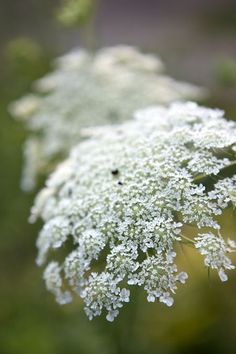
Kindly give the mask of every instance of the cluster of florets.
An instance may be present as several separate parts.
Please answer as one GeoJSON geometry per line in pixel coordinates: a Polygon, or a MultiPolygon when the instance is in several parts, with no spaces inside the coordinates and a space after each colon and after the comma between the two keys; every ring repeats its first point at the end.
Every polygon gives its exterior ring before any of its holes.
{"type": "Polygon", "coordinates": [[[134,110],[153,104],[167,104],[176,100],[187,99],[199,99],[203,93],[201,89],[186,83],[178,82],[163,74],[163,65],[159,58],[152,55],[143,54],[134,48],[124,46],[100,49],[97,53],[91,54],[84,50],[74,51],[56,60],[53,72],[34,83],[35,93],[24,97],[10,105],[10,111],[13,116],[24,121],[31,134],[24,147],[25,163],[22,180],[22,189],[31,190],[35,185],[37,175],[51,170],[55,163],[66,157],[70,149],[84,137],[82,128],[102,124],[108,124],[125,120],[130,117],[134,110]]]}
{"type": "Polygon", "coordinates": [[[206,266],[217,271],[222,281],[228,280],[224,270],[235,268],[227,254],[235,249],[235,243],[231,240],[225,241],[221,235],[221,227],[217,217],[230,205],[236,205],[236,174],[223,179],[224,172],[235,164],[236,130],[236,123],[227,121],[220,110],[201,107],[193,103],[174,103],[169,108],[155,107],[137,112],[133,121],[95,131],[92,138],[83,142],[73,149],[69,157],[49,178],[44,189],[37,196],[31,215],[31,222],[40,217],[45,221],[37,242],[38,252],[37,264],[42,265],[48,262],[44,275],[47,288],[55,295],[58,302],[63,303],[71,301],[74,293],[83,298],[86,312],[90,319],[106,310],[108,320],[113,320],[125,302],[129,301],[131,286],[142,286],[147,294],[147,300],[152,302],[157,299],[168,306],[173,305],[173,295],[177,289],[177,285],[186,281],[188,273],[178,270],[175,260],[179,249],[176,245],[182,243],[190,244],[204,256],[206,266]],[[191,225],[194,231],[192,237],[183,233],[185,225],[191,225]]]}

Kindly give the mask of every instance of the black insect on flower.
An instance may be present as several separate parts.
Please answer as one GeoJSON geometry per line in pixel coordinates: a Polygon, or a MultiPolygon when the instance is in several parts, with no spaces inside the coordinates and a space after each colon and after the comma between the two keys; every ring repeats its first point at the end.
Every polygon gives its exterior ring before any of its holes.
{"type": "Polygon", "coordinates": [[[111,172],[113,176],[115,176],[119,175],[119,170],[117,169],[113,169],[111,172]]]}

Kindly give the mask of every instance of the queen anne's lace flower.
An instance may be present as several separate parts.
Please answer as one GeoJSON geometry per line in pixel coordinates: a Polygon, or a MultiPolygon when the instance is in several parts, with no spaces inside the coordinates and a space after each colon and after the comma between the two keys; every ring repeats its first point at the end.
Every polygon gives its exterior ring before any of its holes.
{"type": "Polygon", "coordinates": [[[46,268],[44,273],[44,277],[47,289],[53,293],[58,303],[63,304],[65,304],[71,301],[71,296],[69,291],[64,291],[64,292],[61,290],[62,286],[62,279],[60,274],[61,270],[61,269],[57,262],[51,262],[46,268]]]}
{"type": "Polygon", "coordinates": [[[163,64],[158,58],[152,55],[143,54],[134,48],[122,46],[111,48],[105,48],[93,55],[83,50],[76,50],[56,60],[55,69],[52,73],[37,81],[34,86],[37,93],[29,95],[11,104],[10,111],[12,115],[24,121],[31,134],[24,147],[25,165],[22,178],[22,188],[29,191],[34,187],[37,175],[46,172],[54,167],[56,162],[66,156],[70,149],[81,140],[83,134],[81,129],[93,125],[106,124],[126,120],[134,110],[152,104],[167,104],[175,100],[184,99],[199,99],[204,92],[193,85],[176,81],[162,74],[163,64]]]}
{"type": "Polygon", "coordinates": [[[216,270],[217,268],[219,276],[222,281],[227,281],[228,277],[224,270],[227,269],[233,269],[235,268],[230,259],[230,258],[225,255],[232,250],[233,245],[231,239],[228,245],[225,242],[223,238],[219,235],[215,236],[212,232],[207,234],[199,234],[199,236],[195,238],[195,246],[203,256],[205,256],[204,262],[206,266],[216,270]],[[229,246],[231,243],[231,247],[229,246]]]}
{"type": "Polygon", "coordinates": [[[111,273],[103,272],[99,274],[97,273],[91,273],[87,281],[85,288],[81,291],[80,296],[84,299],[85,305],[85,311],[90,320],[95,316],[100,315],[104,307],[108,312],[106,317],[108,321],[113,321],[115,317],[119,314],[119,309],[123,306],[122,302],[129,302],[129,298],[130,292],[126,288],[120,289],[117,285],[119,282],[111,273]]]}
{"type": "Polygon", "coordinates": [[[226,254],[235,247],[235,243],[230,239],[226,245],[220,234],[220,226],[216,217],[229,205],[236,205],[235,193],[236,176],[223,178],[225,169],[235,163],[236,124],[225,120],[222,111],[205,108],[192,103],[175,103],[168,108],[156,107],[137,112],[134,120],[115,127],[94,130],[94,137],[78,145],[72,152],[69,158],[51,176],[37,198],[31,214],[31,222],[41,215],[44,223],[37,245],[39,250],[38,263],[43,264],[47,260],[60,254],[60,248],[69,253],[58,266],[64,283],[60,290],[60,281],[50,280],[58,277],[58,270],[53,260],[45,274],[47,286],[56,296],[58,302],[64,302],[64,291],[74,291],[84,299],[89,318],[101,314],[103,308],[108,311],[107,319],[112,321],[125,301],[129,301],[129,287],[140,286],[145,289],[148,301],[158,300],[169,306],[173,305],[173,295],[177,288],[177,283],[184,283],[187,278],[186,272],[178,272],[175,260],[179,248],[175,245],[180,242],[192,244],[205,258],[205,265],[219,272],[221,280],[226,280],[225,270],[232,269],[233,265],[226,254]],[[195,228],[195,238],[190,239],[184,234],[183,227],[189,224],[195,228]],[[57,273],[52,278],[52,270],[57,273]],[[62,294],[62,300],[58,299],[62,294]]]}

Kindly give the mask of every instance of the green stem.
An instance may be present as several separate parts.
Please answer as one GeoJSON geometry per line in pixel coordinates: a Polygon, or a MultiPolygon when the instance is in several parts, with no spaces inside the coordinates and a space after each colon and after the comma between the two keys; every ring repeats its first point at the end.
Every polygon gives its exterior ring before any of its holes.
{"type": "Polygon", "coordinates": [[[98,42],[97,37],[96,21],[99,5],[100,0],[96,0],[95,3],[93,10],[93,13],[92,13],[90,18],[84,27],[81,31],[81,35],[82,41],[83,46],[88,50],[92,52],[96,49],[97,43],[98,42]]]}
{"type": "Polygon", "coordinates": [[[91,18],[81,31],[81,35],[83,46],[84,47],[88,50],[92,52],[94,51],[96,43],[95,34],[95,29],[94,20],[95,19],[91,18]]]}
{"type": "Polygon", "coordinates": [[[181,233],[181,237],[192,244],[196,244],[195,243],[193,240],[186,236],[182,234],[181,233]]]}

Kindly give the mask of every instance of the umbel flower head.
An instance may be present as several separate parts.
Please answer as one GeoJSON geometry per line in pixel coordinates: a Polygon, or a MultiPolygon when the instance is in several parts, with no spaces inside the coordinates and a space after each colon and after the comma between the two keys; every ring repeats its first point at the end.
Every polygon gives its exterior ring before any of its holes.
{"type": "Polygon", "coordinates": [[[134,110],[153,104],[166,104],[175,100],[186,99],[199,99],[204,94],[202,90],[192,85],[176,81],[162,74],[163,65],[159,58],[152,55],[142,54],[135,48],[123,46],[100,49],[97,53],[91,54],[84,50],[76,50],[56,60],[54,71],[36,82],[34,86],[36,93],[28,95],[10,105],[10,111],[13,116],[24,121],[30,133],[29,137],[24,146],[25,163],[23,168],[22,185],[23,190],[31,190],[35,186],[37,175],[46,173],[55,167],[55,163],[66,157],[69,150],[83,138],[82,128],[96,125],[113,123],[126,120],[134,110]]]}
{"type": "Polygon", "coordinates": [[[43,220],[44,224],[37,241],[38,254],[37,261],[39,265],[47,264],[44,277],[48,290],[55,294],[57,301],[62,304],[69,302],[76,293],[84,300],[86,313],[90,319],[101,314],[103,310],[107,310],[107,318],[110,322],[116,317],[123,303],[130,301],[130,287],[137,286],[143,287],[146,292],[148,302],[158,300],[168,306],[173,304],[173,296],[179,283],[184,283],[188,277],[186,272],[178,270],[175,261],[179,248],[178,243],[190,244],[203,256],[205,265],[217,271],[222,281],[227,280],[226,270],[235,268],[227,254],[235,249],[235,243],[231,240],[225,241],[221,235],[221,226],[216,218],[230,205],[236,206],[236,175],[223,178],[226,171],[235,164],[236,144],[236,123],[226,120],[220,110],[201,107],[192,102],[172,104],[169,108],[159,107],[148,108],[137,112],[134,120],[98,131],[94,136],[75,147],[66,161],[62,163],[46,182],[46,186],[39,194],[32,209],[31,219],[32,223],[40,216],[43,220]],[[184,234],[185,225],[192,225],[196,235],[191,238],[184,234]]]}

